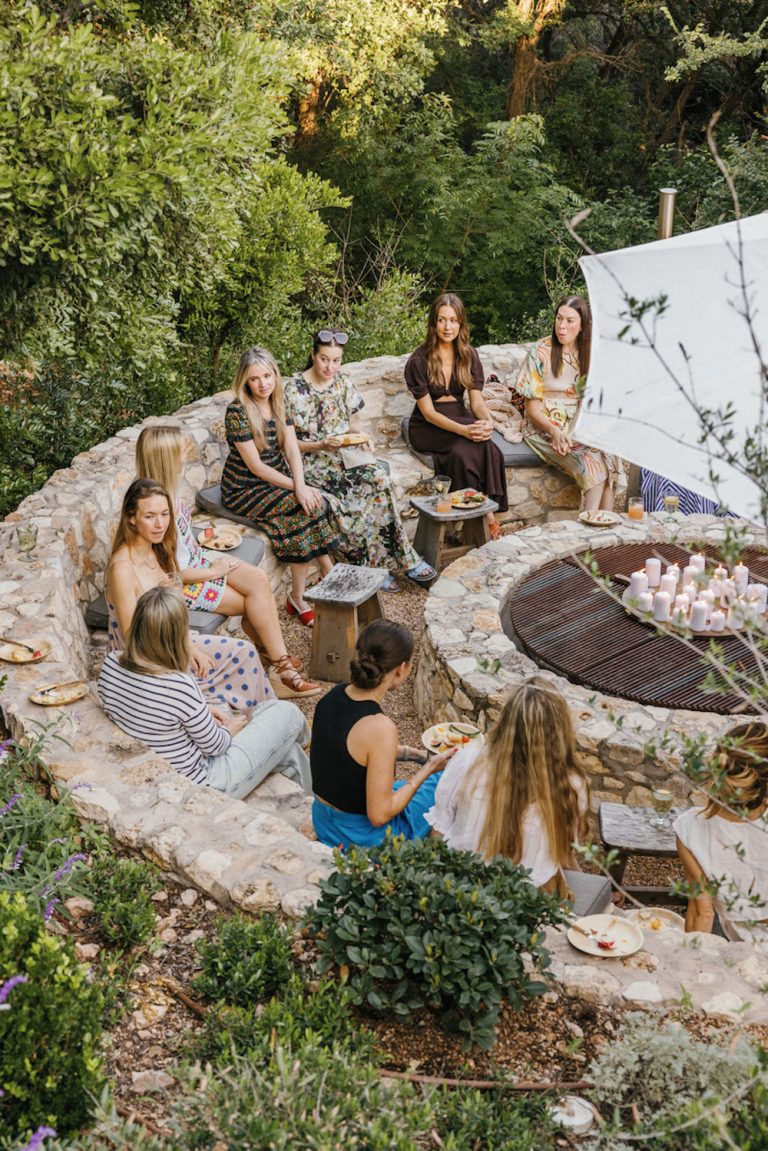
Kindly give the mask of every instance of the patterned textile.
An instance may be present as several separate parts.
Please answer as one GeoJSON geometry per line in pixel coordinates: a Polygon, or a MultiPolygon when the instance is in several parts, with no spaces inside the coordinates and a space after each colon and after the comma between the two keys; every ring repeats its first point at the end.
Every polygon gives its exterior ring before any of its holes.
{"type": "Polygon", "coordinates": [[[665,510],[663,500],[665,495],[676,495],[679,500],[679,512],[685,515],[700,514],[714,515],[721,514],[721,510],[716,502],[707,499],[643,467],[641,471],[641,491],[644,509],[649,512],[665,510]]]}
{"type": "MultiPolygon", "coordinates": [[[[404,530],[390,479],[386,472],[374,463],[346,469],[338,451],[306,452],[302,457],[306,480],[327,494],[331,517],[338,537],[335,551],[345,562],[358,566],[386,567],[393,571],[399,568],[409,569],[420,561],[404,530]]],[[[320,441],[348,431],[351,416],[362,408],[364,401],[346,376],[340,372],[328,386],[319,391],[298,374],[285,383],[287,411],[295,426],[299,441],[320,441]]]]}
{"type": "MultiPolygon", "coordinates": [[[[551,371],[551,337],[540,342],[529,354],[524,364],[516,385],[517,390],[524,398],[541,400],[551,421],[567,433],[577,413],[579,402],[576,385],[579,375],[578,361],[564,357],[560,377],[555,377],[551,371]]],[[[524,427],[524,440],[544,462],[570,475],[577,487],[585,492],[606,481],[614,488],[622,488],[626,486],[621,458],[577,443],[568,455],[563,456],[554,451],[550,436],[536,428],[527,418],[524,427]]]]}
{"type": "MultiPolygon", "coordinates": [[[[218,635],[195,635],[195,641],[213,661],[213,667],[209,675],[204,678],[194,677],[206,702],[214,706],[228,705],[234,711],[249,711],[265,700],[275,698],[270,682],[262,667],[256,650],[249,642],[218,635]]],[[[113,605],[108,602],[110,651],[122,651],[124,642],[113,605]]]]}
{"type": "MultiPolygon", "coordinates": [[[[178,501],[176,507],[177,547],[177,563],[180,570],[209,568],[211,564],[195,538],[191,526],[191,516],[189,510],[182,501],[178,501]]],[[[226,586],[226,577],[186,583],[181,589],[188,608],[216,612],[221,602],[226,586]]]]}
{"type": "MultiPolygon", "coordinates": [[[[253,439],[249,420],[241,404],[234,402],[227,407],[225,423],[227,438],[230,450],[223,471],[221,486],[223,504],[228,509],[253,520],[269,536],[276,558],[287,563],[303,563],[328,552],[334,542],[334,531],[324,511],[308,514],[297,501],[293,491],[278,487],[261,479],[250,471],[235,445],[253,439]]],[[[262,462],[289,477],[290,471],[278,445],[276,427],[270,420],[267,426],[267,447],[259,453],[262,462]]]]}

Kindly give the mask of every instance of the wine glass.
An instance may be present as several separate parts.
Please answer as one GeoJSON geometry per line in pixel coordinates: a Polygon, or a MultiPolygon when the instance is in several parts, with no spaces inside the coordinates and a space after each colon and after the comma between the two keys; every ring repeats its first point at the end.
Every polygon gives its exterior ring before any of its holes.
{"type": "Polygon", "coordinates": [[[433,480],[433,487],[436,509],[437,512],[443,514],[450,512],[451,508],[449,496],[451,481],[450,477],[440,475],[436,475],[433,480]]]}
{"type": "Polygon", "coordinates": [[[665,830],[669,828],[672,822],[669,816],[673,803],[674,798],[672,793],[669,789],[663,788],[653,788],[651,791],[651,801],[656,814],[651,818],[650,822],[651,826],[659,830],[665,830]]]}
{"type": "Polygon", "coordinates": [[[663,495],[663,507],[669,521],[672,521],[679,511],[679,496],[673,492],[668,492],[663,495]]]}

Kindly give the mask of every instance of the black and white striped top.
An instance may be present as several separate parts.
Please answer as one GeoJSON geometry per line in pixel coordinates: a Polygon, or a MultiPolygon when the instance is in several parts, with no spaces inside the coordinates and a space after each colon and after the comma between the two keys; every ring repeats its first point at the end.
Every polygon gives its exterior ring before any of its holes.
{"type": "Polygon", "coordinates": [[[145,743],[159,755],[167,759],[179,773],[200,784],[207,781],[207,757],[223,754],[230,746],[231,738],[227,730],[215,722],[196,682],[190,675],[178,671],[161,675],[139,674],[121,667],[116,653],[110,653],[105,660],[97,687],[104,710],[123,731],[145,743]]]}

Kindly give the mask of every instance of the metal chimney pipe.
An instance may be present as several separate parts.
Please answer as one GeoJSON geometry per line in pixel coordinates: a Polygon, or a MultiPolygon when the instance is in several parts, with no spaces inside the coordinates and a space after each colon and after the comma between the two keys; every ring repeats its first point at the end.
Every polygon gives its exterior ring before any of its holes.
{"type": "Polygon", "coordinates": [[[676,188],[661,188],[659,192],[659,203],[657,237],[660,240],[672,237],[674,230],[674,220],[677,192],[676,188]]]}

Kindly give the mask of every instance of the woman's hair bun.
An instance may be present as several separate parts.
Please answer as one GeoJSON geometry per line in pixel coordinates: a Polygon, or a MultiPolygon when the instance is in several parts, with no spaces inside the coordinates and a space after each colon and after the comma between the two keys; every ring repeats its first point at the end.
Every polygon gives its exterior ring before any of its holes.
{"type": "Polygon", "coordinates": [[[361,688],[368,689],[378,686],[385,673],[372,654],[357,655],[351,662],[350,667],[353,684],[361,688]]]}
{"type": "Polygon", "coordinates": [[[378,686],[389,672],[403,663],[409,662],[413,656],[414,642],[412,634],[407,627],[390,620],[378,619],[367,625],[358,637],[355,654],[350,665],[352,684],[363,690],[369,690],[378,686]]]}

